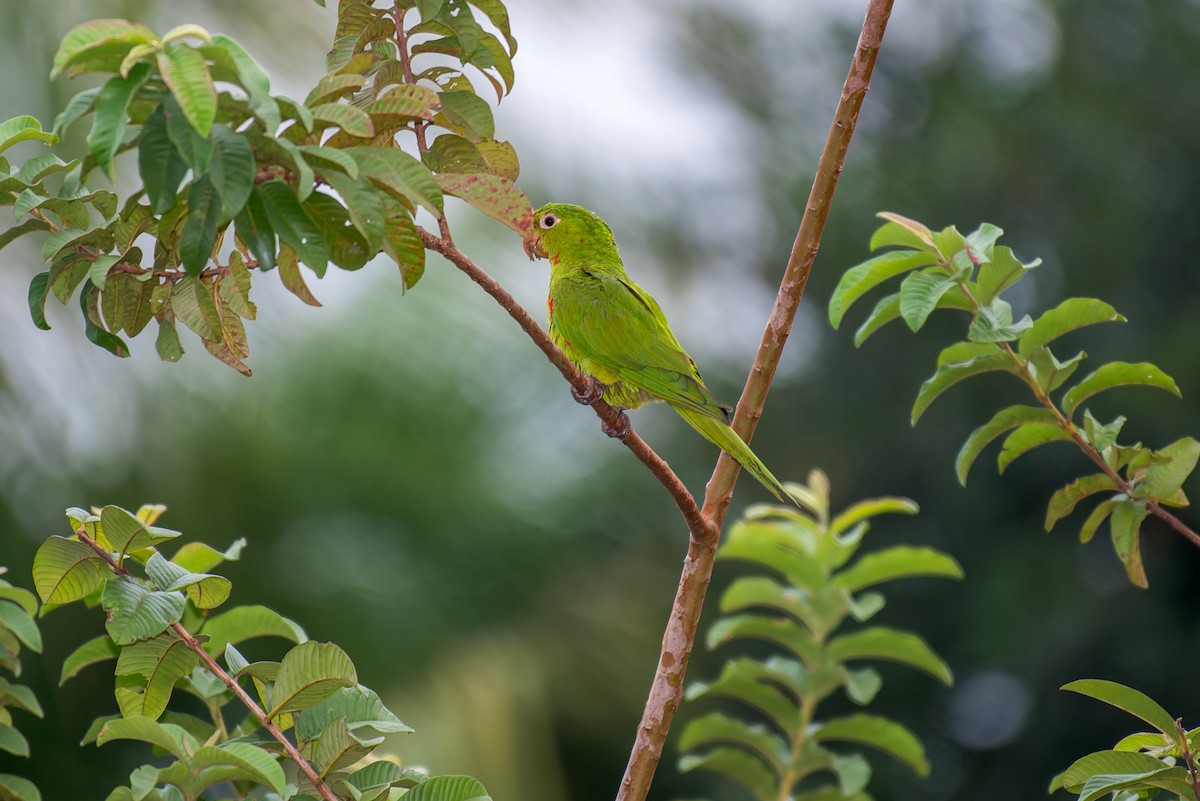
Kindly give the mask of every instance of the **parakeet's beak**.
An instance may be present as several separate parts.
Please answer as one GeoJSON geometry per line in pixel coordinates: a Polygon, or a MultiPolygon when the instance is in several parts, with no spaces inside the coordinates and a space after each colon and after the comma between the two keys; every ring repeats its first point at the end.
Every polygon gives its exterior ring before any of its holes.
{"type": "Polygon", "coordinates": [[[540,237],[534,234],[532,238],[527,238],[523,240],[523,246],[526,253],[531,261],[540,258],[547,258],[548,256],[541,243],[540,237]]]}

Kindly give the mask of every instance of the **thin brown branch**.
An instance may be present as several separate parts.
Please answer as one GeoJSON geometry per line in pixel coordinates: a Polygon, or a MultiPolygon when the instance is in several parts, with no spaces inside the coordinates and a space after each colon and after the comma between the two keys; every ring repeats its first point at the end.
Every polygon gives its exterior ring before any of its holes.
{"type": "MultiPolygon", "coordinates": [[[[269,718],[266,713],[238,683],[236,679],[223,669],[192,634],[180,623],[172,623],[170,628],[190,650],[196,653],[207,669],[220,680],[253,715],[274,739],[279,742],[286,756],[296,764],[300,772],[313,786],[325,801],[340,801],[333,791],[321,778],[312,766],[279,728],[269,718]]],[[[130,572],[114,559],[111,553],[102,547],[81,528],[75,532],[79,540],[90,547],[119,576],[131,576],[130,572]]]]}
{"type": "MultiPolygon", "coordinates": [[[[855,52],[827,140],[819,160],[810,194],[777,297],[733,420],[734,429],[749,443],[760,416],[808,279],[849,146],[867,90],[894,0],[870,0],[855,52]]],[[[646,798],[673,718],[683,695],[685,670],[692,650],[706,591],[710,582],[715,558],[716,540],[699,540],[693,535],[664,637],[662,651],[628,764],[617,794],[617,801],[642,801],[646,798]]],[[[726,452],[721,454],[707,488],[702,514],[713,532],[720,533],[740,467],[726,452]]]]}
{"type": "MultiPolygon", "coordinates": [[[[425,247],[441,254],[496,300],[499,304],[518,324],[580,395],[584,395],[591,389],[588,380],[566,357],[529,313],[490,275],[450,242],[418,227],[425,247]]],[[[715,543],[716,532],[702,515],[695,499],[670,466],[630,427],[622,441],[665,487],[675,501],[693,537],[715,543]]],[[[628,424],[621,412],[600,398],[589,404],[608,429],[616,429],[628,424]]]]}

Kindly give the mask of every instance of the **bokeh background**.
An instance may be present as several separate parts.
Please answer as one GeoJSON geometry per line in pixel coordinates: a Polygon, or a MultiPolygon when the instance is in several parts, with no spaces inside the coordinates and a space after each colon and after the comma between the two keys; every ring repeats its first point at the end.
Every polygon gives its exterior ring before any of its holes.
{"type": "MultiPolygon", "coordinates": [[[[167,503],[166,524],[218,546],[247,536],[244,558],[229,567],[238,603],[266,603],[351,652],[362,675],[417,732],[387,743],[406,763],[478,776],[497,799],[596,801],[613,797],[654,665],[686,538],[676,511],[652,477],[571,400],[560,378],[496,305],[451,267],[433,260],[421,284],[405,295],[394,266],[383,261],[311,284],[324,309],[306,308],[265,275],[255,283],[260,319],[250,326],[254,378],[242,379],[193,345],[180,364],[159,363],[149,342],[134,342],[134,359],[118,360],[84,341],[75,310],[50,304],[51,333],[31,326],[24,295],[40,259],[25,239],[0,257],[0,561],[24,584],[38,541],[63,529],[67,505],[167,503]]],[[[953,477],[953,458],[964,436],[1002,405],[1023,399],[1013,382],[989,377],[953,390],[913,430],[908,402],[962,322],[938,318],[918,337],[893,324],[856,351],[850,330],[830,331],[823,308],[841,272],[864,258],[876,210],[893,210],[938,226],[996,222],[1021,258],[1046,260],[1017,292],[1018,314],[1079,294],[1112,301],[1131,322],[1075,337],[1094,360],[1155,360],[1178,380],[1186,399],[1145,391],[1113,392],[1092,404],[1101,419],[1128,414],[1127,437],[1156,446],[1200,429],[1200,4],[1194,0],[899,0],[811,282],[754,447],[779,476],[800,480],[817,465],[830,473],[837,506],[868,495],[907,494],[923,506],[919,519],[881,521],[872,542],[924,542],[949,551],[966,567],[965,583],[914,581],[895,588],[879,621],[921,631],[955,668],[954,688],[886,666],[876,710],[905,722],[925,740],[935,770],[923,781],[881,755],[870,791],[882,801],[1041,798],[1051,777],[1077,757],[1138,728],[1134,719],[1056,688],[1073,678],[1102,677],[1132,683],[1197,724],[1197,552],[1152,519],[1143,528],[1150,590],[1129,587],[1104,537],[1080,546],[1067,523],[1050,536],[1040,526],[1050,491],[1088,468],[1080,454],[1050,445],[998,478],[985,456],[964,491],[953,477]]],[[[775,291],[847,65],[864,3],[841,0],[696,2],[513,0],[517,86],[496,112],[498,133],[516,145],[531,198],[585,203],[610,221],[634,275],[657,296],[718,395],[735,401],[775,291]]],[[[160,30],[188,21],[237,37],[273,76],[275,91],[302,98],[320,75],[334,14],[302,0],[184,3],[149,0],[0,1],[0,118],[29,112],[48,122],[80,85],[44,80],[59,39],[74,23],[102,15],[134,18],[160,30]]],[[[20,719],[35,748],[32,762],[0,756],[0,769],[33,777],[49,799],[101,799],[143,759],[130,750],[76,746],[91,718],[114,711],[110,674],[97,667],[56,690],[62,657],[101,628],[100,612],[70,608],[47,619],[45,654],[26,656],[26,677],[46,706],[46,720],[20,719]]],[[[461,243],[529,307],[541,310],[547,276],[505,228],[457,206],[450,211],[461,243]]],[[[638,411],[634,424],[700,493],[716,454],[666,409],[638,411]]],[[[745,798],[712,776],[678,774],[670,749],[652,797],[745,798]]],[[[723,655],[698,654],[689,677],[713,676],[723,655]]],[[[733,514],[764,493],[743,480],[733,514]]],[[[713,600],[730,570],[719,567],[713,600]]]]}

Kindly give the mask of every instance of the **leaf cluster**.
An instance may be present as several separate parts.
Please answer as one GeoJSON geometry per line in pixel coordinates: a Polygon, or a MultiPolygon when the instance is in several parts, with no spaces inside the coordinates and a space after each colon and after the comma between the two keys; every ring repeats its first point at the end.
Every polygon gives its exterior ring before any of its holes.
{"type": "Polygon", "coordinates": [[[512,56],[516,49],[505,7],[499,0],[399,2],[382,9],[365,0],[341,2],[325,75],[302,101],[271,93],[269,77],[235,40],[189,23],[159,36],[142,24],[118,19],[96,20],[76,26],[65,36],[54,58],[52,75],[109,74],[105,84],[74,95],[47,133],[34,117],[20,116],[0,124],[0,153],[19,141],[36,140],[52,146],[72,126],[90,117],[86,153],[67,161],[50,152],[13,166],[0,155],[0,205],[11,205],[17,225],[0,235],[0,248],[24,234],[39,233],[46,268],[31,281],[28,301],[35,324],[48,330],[44,304],[50,295],[65,304],[77,293],[89,340],[121,357],[130,355],[124,336],[136,336],[155,320],[159,357],[172,362],[183,355],[178,323],[195,333],[212,356],[248,375],[245,322],[257,316],[250,294],[253,272],[277,271],[284,285],[307,304],[320,305],[304,281],[300,264],[321,278],[330,265],[356,271],[381,252],[399,264],[406,288],[415,285],[424,271],[425,252],[414,218],[420,208],[441,219],[444,194],[457,195],[521,232],[533,224],[530,203],[514,183],[520,168],[511,144],[496,139],[491,107],[475,91],[468,69],[503,97],[513,86],[512,56]],[[88,184],[115,177],[118,155],[134,152],[141,187],[126,198],[88,184]]]}
{"type": "MultiPolygon", "coordinates": [[[[38,613],[37,597],[27,589],[14,586],[0,577],[0,668],[18,679],[22,672],[20,653],[23,647],[39,654],[42,649],[42,637],[34,616],[38,613]]],[[[42,717],[43,711],[35,695],[29,687],[11,682],[0,675],[0,749],[16,756],[30,757],[30,748],[27,739],[14,725],[12,711],[18,710],[42,717]]],[[[33,783],[22,777],[0,772],[0,798],[10,801],[41,801],[40,792],[33,783]]],[[[0,575],[7,571],[0,566],[0,575]]]]}
{"type": "Polygon", "coordinates": [[[237,559],[246,542],[240,539],[222,552],[200,542],[184,543],[168,558],[161,549],[179,539],[181,533],[155,525],[163,506],[143,506],[134,514],[114,505],[95,510],[69,509],[67,515],[73,535],[48,537],[34,557],[33,579],[46,611],[76,601],[106,611],[105,633],[76,648],[63,662],[60,684],[92,665],[115,661],[115,699],[120,713],[97,718],[83,738],[83,744],[136,740],[152,745],[156,754],[172,757],[169,764],[147,763],[131,772],[129,784],[110,793],[110,801],[189,801],[198,797],[243,799],[253,790],[263,799],[317,799],[321,792],[303,775],[289,783],[281,761],[290,743],[323,784],[341,799],[382,801],[406,794],[413,799],[487,799],[485,790],[468,777],[432,777],[371,756],[386,734],[411,731],[371,689],[360,684],[353,661],[337,645],[309,640],[300,625],[263,606],[224,607],[233,589],[229,580],[211,571],[224,562],[237,559]],[[277,661],[248,661],[236,647],[257,638],[282,639],[293,643],[277,661]],[[175,691],[192,696],[206,712],[203,716],[169,708],[175,691]]]}
{"type": "Polygon", "coordinates": [[[1047,531],[1090,495],[1105,494],[1080,527],[1080,541],[1089,541],[1107,519],[1115,550],[1133,584],[1147,586],[1139,542],[1140,525],[1150,512],[1166,517],[1163,508],[1189,505],[1182,486],[1200,459],[1200,441],[1186,436],[1160,449],[1117,442],[1126,418],[1121,416],[1103,424],[1084,405],[1097,394],[1119,386],[1141,385],[1181,395],[1175,381],[1153,363],[1108,362],[1070,384],[1086,356],[1082,350],[1062,359],[1050,348],[1060,337],[1087,326],[1126,320],[1111,305],[1093,298],[1070,298],[1034,319],[1028,314],[1015,321],[1012,306],[1001,295],[1041,262],[1021,263],[1008,248],[997,244],[1003,230],[986,222],[965,237],[953,225],[937,233],[920,223],[895,214],[882,213],[886,223],[871,236],[871,250],[889,250],[847,270],[829,302],[829,319],[836,329],[849,307],[871,290],[903,274],[899,289],[880,299],[854,336],[857,346],[891,320],[903,319],[910,329],[917,332],[936,308],[965,312],[969,320],[965,339],[941,350],[934,374],[921,385],[912,409],[913,425],[943,392],[967,378],[991,372],[1009,373],[1027,386],[1037,403],[1007,406],[970,434],[957,455],[956,472],[964,486],[970,466],[987,446],[1003,436],[997,463],[1001,473],[1019,456],[1053,441],[1073,443],[1100,469],[1059,488],[1050,499],[1045,520],[1047,531]]]}
{"type": "Polygon", "coordinates": [[[1200,728],[1186,730],[1179,719],[1174,718],[1159,704],[1138,690],[1108,680],[1084,679],[1065,684],[1062,689],[1091,697],[1123,710],[1150,724],[1156,731],[1130,734],[1110,749],[1084,755],[1051,781],[1049,791],[1064,789],[1077,794],[1079,801],[1096,801],[1107,796],[1116,801],[1139,801],[1151,798],[1174,798],[1191,801],[1200,796],[1196,759],[1197,750],[1200,746],[1200,728]]]}
{"type": "Polygon", "coordinates": [[[733,777],[761,801],[789,798],[806,801],[865,798],[872,767],[861,753],[829,748],[833,744],[863,745],[887,753],[924,776],[930,769],[921,742],[905,726],[883,717],[863,712],[827,720],[816,720],[817,706],[840,688],[855,705],[868,706],[883,686],[879,672],[863,661],[889,661],[918,669],[949,685],[952,679],[948,666],[917,634],[883,626],[865,626],[843,631],[844,622],[867,623],[885,604],[883,594],[871,588],[892,580],[917,576],[961,578],[961,569],[954,559],[934,549],[896,545],[855,558],[874,516],[887,513],[916,514],[917,506],[909,499],[886,497],[861,501],[830,518],[828,479],[821,471],[811,472],[808,485],[788,484],[788,489],[805,511],[783,506],[755,506],[733,526],[717,558],[747,563],[756,573],[736,579],[719,599],[720,616],[707,632],[706,644],[711,650],[733,642],[761,641],[777,652],[763,659],[743,655],[729,660],[716,681],[689,686],[687,699],[731,699],[743,713],[736,716],[714,710],[689,722],[680,736],[680,770],[707,769],[733,777]]]}

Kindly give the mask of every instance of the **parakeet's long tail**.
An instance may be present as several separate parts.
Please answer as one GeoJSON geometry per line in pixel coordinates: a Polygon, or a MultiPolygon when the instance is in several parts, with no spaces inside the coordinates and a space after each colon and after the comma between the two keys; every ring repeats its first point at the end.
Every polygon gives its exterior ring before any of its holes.
{"type": "Polygon", "coordinates": [[[704,437],[728,453],[738,462],[779,500],[783,501],[790,500],[781,483],[730,426],[722,421],[686,408],[673,407],[677,413],[704,437]]]}

